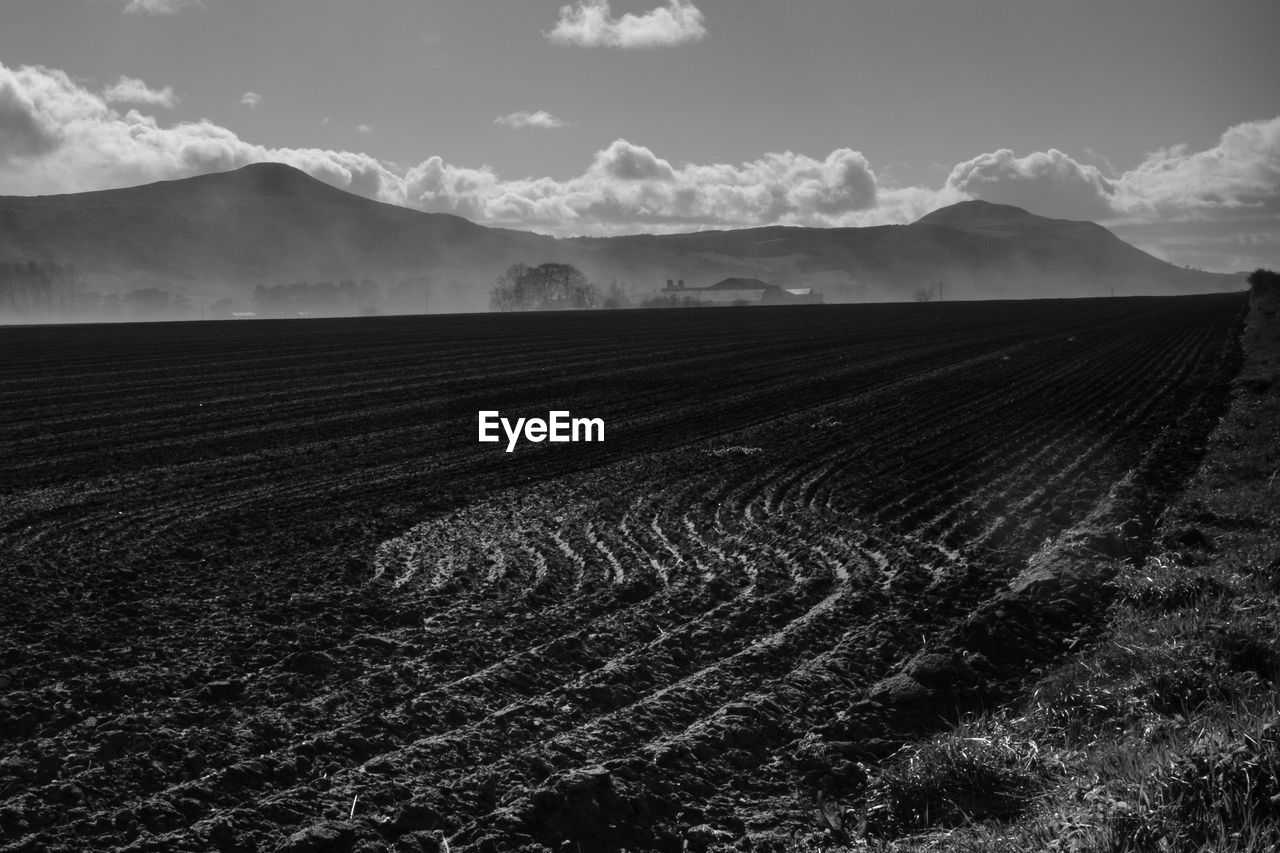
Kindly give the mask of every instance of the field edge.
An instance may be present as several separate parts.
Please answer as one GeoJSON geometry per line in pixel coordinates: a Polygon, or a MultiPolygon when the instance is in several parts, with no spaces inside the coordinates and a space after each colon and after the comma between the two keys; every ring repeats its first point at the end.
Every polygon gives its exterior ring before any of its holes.
{"type": "Polygon", "coordinates": [[[1200,464],[1174,501],[1154,519],[1148,554],[1128,555],[1098,548],[1074,564],[1086,572],[1051,592],[1086,608],[1103,604],[1095,629],[1064,638],[1071,653],[1041,670],[1010,699],[967,715],[954,727],[905,745],[868,774],[866,784],[842,802],[813,791],[816,823],[827,825],[791,846],[793,850],[974,851],[1260,851],[1280,848],[1280,700],[1275,686],[1280,675],[1280,401],[1280,294],[1253,295],[1241,338],[1243,363],[1229,387],[1231,405],[1213,430],[1200,464]]]}

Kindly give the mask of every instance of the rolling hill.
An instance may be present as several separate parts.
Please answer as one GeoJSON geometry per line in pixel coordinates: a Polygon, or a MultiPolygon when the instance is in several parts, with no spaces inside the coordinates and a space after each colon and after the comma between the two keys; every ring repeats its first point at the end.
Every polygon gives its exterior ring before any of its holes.
{"type": "Polygon", "coordinates": [[[50,260],[78,267],[93,289],[106,292],[149,286],[203,296],[225,295],[248,307],[255,286],[294,282],[368,278],[389,287],[406,280],[418,280],[433,310],[475,310],[485,307],[494,278],[511,263],[572,262],[600,284],[619,279],[640,293],[654,290],[671,277],[699,286],[735,274],[786,285],[818,287],[830,301],[909,300],[916,289],[942,283],[946,298],[1003,298],[1207,292],[1238,288],[1237,277],[1184,270],[1145,254],[1094,223],[1047,219],[1013,207],[972,200],[940,209],[909,225],[827,229],[778,226],[681,234],[559,239],[514,230],[483,227],[454,215],[425,213],[348,194],[283,164],[255,164],[233,171],[122,189],[39,197],[0,197],[0,261],[50,260]]]}

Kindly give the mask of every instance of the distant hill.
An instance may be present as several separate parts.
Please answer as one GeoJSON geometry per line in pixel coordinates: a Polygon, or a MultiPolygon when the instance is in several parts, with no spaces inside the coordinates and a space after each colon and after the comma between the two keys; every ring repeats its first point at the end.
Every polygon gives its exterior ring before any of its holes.
{"type": "Polygon", "coordinates": [[[233,171],[116,190],[38,197],[0,197],[0,261],[47,260],[76,265],[97,290],[157,287],[210,296],[226,295],[247,308],[255,286],[308,281],[370,278],[387,287],[413,279],[426,289],[425,306],[437,310],[483,309],[495,277],[511,263],[572,262],[603,286],[616,279],[638,292],[652,292],[674,277],[698,287],[729,276],[753,277],[784,286],[814,286],[831,301],[909,299],[915,290],[942,282],[945,298],[1042,297],[1220,291],[1241,286],[1238,277],[1186,271],[1147,255],[1097,224],[1043,218],[1014,207],[971,200],[938,210],[909,225],[834,229],[771,227],[665,235],[557,239],[514,230],[487,228],[453,215],[424,213],[355,196],[282,164],[255,164],[233,171]]]}
{"type": "Polygon", "coordinates": [[[388,284],[417,276],[438,276],[443,282],[481,270],[487,278],[518,257],[543,254],[554,247],[552,239],[532,234],[482,227],[457,216],[425,213],[374,201],[334,188],[287,165],[255,164],[233,171],[116,190],[38,197],[0,197],[0,260],[46,259],[75,265],[100,286],[165,287],[245,297],[258,284],[369,278],[388,284]]]}
{"type": "Polygon", "coordinates": [[[811,285],[824,292],[828,301],[908,300],[917,289],[943,284],[945,299],[1056,297],[1214,292],[1242,288],[1241,277],[1185,270],[1146,254],[1095,223],[1043,218],[1016,207],[969,200],[933,212],[912,224],[838,229],[772,227],[663,236],[643,235],[575,241],[593,262],[603,267],[648,266],[650,277],[684,277],[690,285],[707,283],[728,275],[759,278],[788,286],[811,285]]]}

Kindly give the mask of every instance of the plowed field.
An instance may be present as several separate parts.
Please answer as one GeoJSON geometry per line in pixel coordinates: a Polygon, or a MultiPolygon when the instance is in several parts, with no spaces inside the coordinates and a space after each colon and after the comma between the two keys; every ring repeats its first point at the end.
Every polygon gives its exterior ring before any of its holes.
{"type": "MultiPolygon", "coordinates": [[[[1228,377],[1243,300],[1237,296],[1135,299],[0,329],[0,850],[387,850],[474,849],[668,850],[776,846],[796,831],[816,831],[813,787],[841,767],[810,760],[832,742],[872,763],[879,747],[836,725],[910,655],[946,636],[1008,583],[1039,549],[1082,521],[1132,471],[1152,475],[1129,537],[1139,538],[1195,459],[1228,377]],[[561,409],[607,422],[604,444],[478,444],[475,413],[484,408],[512,418],[561,409]]],[[[994,662],[991,682],[1017,681],[1016,664],[994,662]]]]}

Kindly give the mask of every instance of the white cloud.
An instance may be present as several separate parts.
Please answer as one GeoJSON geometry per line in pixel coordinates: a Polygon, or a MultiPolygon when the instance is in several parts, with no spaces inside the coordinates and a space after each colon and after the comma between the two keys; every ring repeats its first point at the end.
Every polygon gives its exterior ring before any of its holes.
{"type": "Polygon", "coordinates": [[[1010,149],[1001,149],[956,165],[947,180],[947,186],[966,194],[989,201],[1019,206],[1041,215],[1070,219],[1097,219],[1111,216],[1116,191],[1113,183],[1103,176],[1097,167],[1079,163],[1057,149],[1033,153],[1018,159],[1010,149]]]}
{"type": "Polygon", "coordinates": [[[530,128],[549,129],[563,127],[567,123],[544,110],[539,110],[535,112],[519,111],[495,118],[494,123],[515,129],[530,128]]]}
{"type": "Polygon", "coordinates": [[[583,174],[562,181],[549,178],[503,180],[491,169],[457,167],[434,157],[407,173],[404,203],[427,210],[458,213],[481,222],[538,229],[559,234],[600,234],[749,226],[769,224],[826,225],[861,225],[885,215],[891,221],[909,221],[930,210],[936,193],[890,189],[882,195],[870,165],[861,153],[841,148],[821,160],[792,152],[774,153],[742,164],[674,165],[645,147],[620,138],[596,153],[583,174]]]}
{"type": "Polygon", "coordinates": [[[614,141],[607,149],[597,152],[588,174],[601,178],[626,182],[650,181],[663,184],[673,182],[676,177],[675,170],[668,161],[658,158],[646,147],[633,145],[625,140],[620,139],[614,141]]]}
{"type": "Polygon", "coordinates": [[[677,45],[701,40],[706,34],[703,14],[690,0],[669,0],[666,6],[656,8],[642,14],[627,13],[615,18],[608,0],[580,0],[575,4],[561,7],[556,25],[546,36],[554,43],[592,47],[645,48],[677,45]]]}
{"type": "Polygon", "coordinates": [[[1196,153],[1181,145],[1153,152],[1136,168],[1124,173],[1118,181],[1121,189],[1120,212],[1141,219],[1179,217],[1201,218],[1225,214],[1255,216],[1261,213],[1280,215],[1280,120],[1279,116],[1273,119],[1243,123],[1229,128],[1214,147],[1196,153]]]}
{"type": "Polygon", "coordinates": [[[356,126],[356,131],[361,134],[369,135],[374,133],[375,129],[372,125],[361,123],[356,126]]]}
{"type": "Polygon", "coordinates": [[[239,99],[240,104],[251,109],[255,109],[261,105],[264,100],[263,96],[258,93],[251,91],[246,91],[239,99]]]}
{"type": "Polygon", "coordinates": [[[130,14],[176,14],[190,7],[203,7],[203,0],[130,0],[123,12],[130,14]]]}
{"type": "Polygon", "coordinates": [[[169,85],[159,90],[150,88],[142,79],[121,76],[118,81],[105,89],[103,94],[106,101],[112,104],[132,104],[173,109],[180,99],[169,85]]]}

